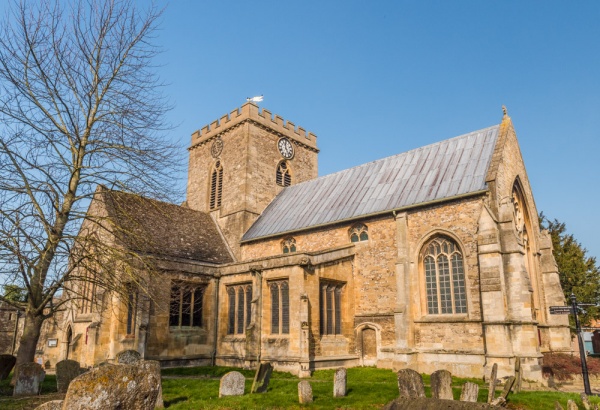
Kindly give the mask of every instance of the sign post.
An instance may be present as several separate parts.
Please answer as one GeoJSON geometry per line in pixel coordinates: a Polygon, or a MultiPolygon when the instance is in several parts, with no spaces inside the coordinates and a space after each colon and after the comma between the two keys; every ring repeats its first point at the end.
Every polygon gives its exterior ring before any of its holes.
{"type": "Polygon", "coordinates": [[[592,395],[589,381],[589,377],[586,358],[586,354],[580,322],[578,316],[578,308],[581,306],[594,306],[594,304],[588,304],[578,303],[573,292],[570,297],[571,301],[571,306],[550,306],[550,314],[570,314],[574,316],[574,318],[578,340],[582,370],[583,381],[585,393],[587,395],[592,395]]]}

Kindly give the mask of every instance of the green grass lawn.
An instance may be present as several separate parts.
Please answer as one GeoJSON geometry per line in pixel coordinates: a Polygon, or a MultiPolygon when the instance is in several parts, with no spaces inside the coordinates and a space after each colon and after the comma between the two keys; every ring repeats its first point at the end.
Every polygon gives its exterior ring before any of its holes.
{"type": "MultiPolygon", "coordinates": [[[[168,409],[246,409],[377,409],[399,396],[395,373],[390,370],[370,368],[348,368],[348,396],[341,398],[332,398],[334,370],[317,370],[309,380],[313,389],[314,401],[312,405],[298,405],[297,385],[300,379],[288,373],[273,372],[268,391],[262,394],[249,394],[251,388],[254,371],[223,367],[195,367],[187,368],[162,369],[163,398],[168,409]],[[219,378],[232,369],[241,372],[246,378],[245,396],[218,398],[219,378]]],[[[578,394],[553,392],[523,392],[509,395],[509,408],[526,410],[547,409],[554,409],[554,402],[559,401],[565,409],[567,400],[572,399],[582,408],[582,404],[578,394]]],[[[8,380],[0,382],[0,410],[32,409],[43,402],[63,398],[56,391],[56,378],[48,374],[42,386],[42,396],[20,399],[11,399],[12,389],[8,380]]],[[[487,390],[482,380],[453,378],[454,398],[459,399],[462,384],[466,381],[476,382],[480,386],[479,401],[484,402],[487,398],[487,390]]],[[[590,402],[600,404],[600,398],[591,397],[590,402]]],[[[424,384],[429,385],[429,376],[424,375],[424,384]]],[[[430,396],[430,389],[426,386],[426,395],[430,396]]]]}

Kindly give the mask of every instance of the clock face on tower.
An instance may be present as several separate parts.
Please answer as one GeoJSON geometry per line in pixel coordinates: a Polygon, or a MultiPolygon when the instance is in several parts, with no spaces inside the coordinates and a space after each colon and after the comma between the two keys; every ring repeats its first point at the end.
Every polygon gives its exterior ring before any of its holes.
{"type": "Polygon", "coordinates": [[[278,147],[279,151],[281,154],[285,159],[289,159],[293,158],[294,155],[294,151],[292,143],[286,138],[280,138],[278,142],[278,147]]]}

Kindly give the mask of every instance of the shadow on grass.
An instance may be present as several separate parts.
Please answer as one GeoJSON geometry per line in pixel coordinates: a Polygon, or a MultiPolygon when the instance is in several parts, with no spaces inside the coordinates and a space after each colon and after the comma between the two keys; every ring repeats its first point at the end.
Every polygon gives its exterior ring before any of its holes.
{"type": "Polygon", "coordinates": [[[184,402],[189,400],[189,397],[185,396],[181,396],[183,397],[177,397],[164,402],[165,407],[167,408],[171,406],[180,402],[184,402]]]}

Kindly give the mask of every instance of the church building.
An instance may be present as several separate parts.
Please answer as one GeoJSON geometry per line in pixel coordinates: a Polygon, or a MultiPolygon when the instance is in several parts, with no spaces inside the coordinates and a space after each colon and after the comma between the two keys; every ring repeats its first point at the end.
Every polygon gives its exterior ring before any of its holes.
{"type": "Polygon", "coordinates": [[[250,368],[269,360],[276,369],[306,377],[315,369],[362,366],[409,368],[425,373],[445,368],[457,376],[479,377],[489,373],[494,362],[498,364],[499,378],[513,373],[518,358],[525,378],[540,381],[542,353],[571,351],[567,316],[550,316],[548,306],[565,304],[548,232],[540,230],[535,203],[511,119],[505,112],[500,124],[318,178],[317,136],[250,102],[191,134],[186,202],[179,206],[99,187],[88,212],[102,212],[114,223],[136,234],[121,241],[133,251],[152,257],[161,273],[150,281],[152,298],[137,292],[133,283],[128,299],[92,288],[81,290],[91,296],[87,303],[73,303],[63,317],[62,331],[54,355],[59,360],[69,357],[87,366],[113,360],[120,350],[136,349],[147,359],[160,361],[162,365],[224,365],[250,368]]]}

